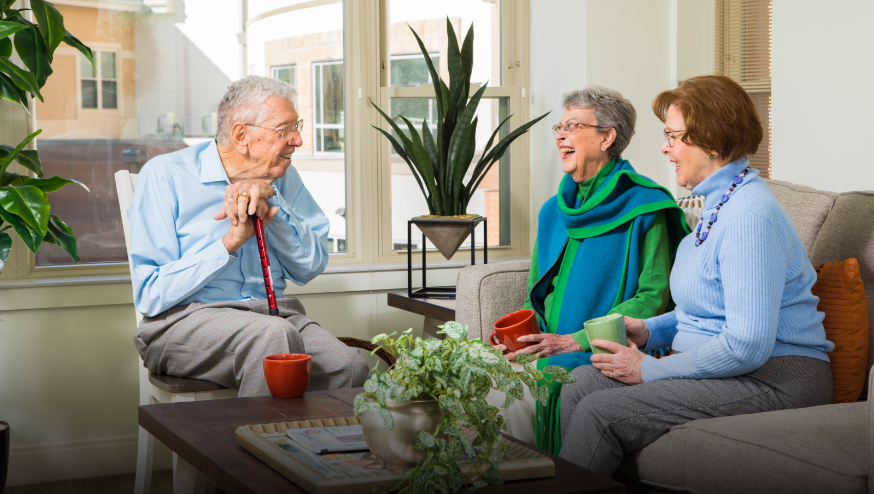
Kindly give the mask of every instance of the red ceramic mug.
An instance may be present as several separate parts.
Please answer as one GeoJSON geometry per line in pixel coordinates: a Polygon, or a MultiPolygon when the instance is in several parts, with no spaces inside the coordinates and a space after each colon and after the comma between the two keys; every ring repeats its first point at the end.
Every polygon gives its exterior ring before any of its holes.
{"type": "Polygon", "coordinates": [[[276,398],[296,398],[302,396],[307,387],[311,370],[311,356],[306,354],[279,354],[267,356],[263,359],[263,363],[266,381],[272,396],[276,398]]]}
{"type": "Polygon", "coordinates": [[[499,319],[494,326],[494,331],[489,337],[489,342],[493,347],[502,344],[511,352],[515,352],[534,344],[529,342],[518,342],[517,339],[520,336],[540,333],[534,311],[530,309],[523,309],[509,314],[499,319]]]}

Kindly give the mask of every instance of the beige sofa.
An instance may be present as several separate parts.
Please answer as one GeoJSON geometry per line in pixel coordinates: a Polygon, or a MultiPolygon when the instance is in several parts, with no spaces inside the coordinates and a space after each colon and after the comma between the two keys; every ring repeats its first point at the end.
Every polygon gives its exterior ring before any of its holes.
{"type": "MultiPolygon", "coordinates": [[[[676,427],[656,442],[626,458],[617,473],[656,487],[673,491],[703,493],[874,493],[874,480],[869,477],[874,459],[874,411],[866,400],[852,403],[693,421],[676,427]]],[[[874,192],[851,192],[839,194],[773,180],[767,183],[792,220],[814,265],[856,257],[860,263],[869,309],[869,317],[874,317],[874,192]]],[[[458,275],[456,319],[470,327],[470,338],[487,338],[494,322],[501,316],[521,307],[525,299],[528,260],[466,267],[458,275]]],[[[874,385],[874,333],[872,329],[868,365],[870,382],[874,385]]],[[[874,396],[874,387],[866,383],[867,395],[874,396]]]]}

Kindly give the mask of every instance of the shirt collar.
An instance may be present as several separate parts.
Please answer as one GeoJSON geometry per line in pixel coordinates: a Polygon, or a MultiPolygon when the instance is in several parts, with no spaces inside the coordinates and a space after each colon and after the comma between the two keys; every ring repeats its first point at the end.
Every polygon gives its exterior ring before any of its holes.
{"type": "MultiPolygon", "coordinates": [[[[749,165],[749,161],[747,157],[742,157],[722,167],[697,185],[692,191],[693,194],[705,196],[704,209],[710,209],[716,207],[720,201],[723,195],[727,194],[735,176],[737,176],[749,165]]],[[[735,190],[745,185],[758,175],[758,170],[753,169],[743,178],[743,182],[736,186],[735,190]]]]}
{"type": "Polygon", "coordinates": [[[201,168],[200,171],[200,179],[201,183],[222,182],[230,183],[218,152],[216,141],[214,139],[200,155],[201,168]]]}

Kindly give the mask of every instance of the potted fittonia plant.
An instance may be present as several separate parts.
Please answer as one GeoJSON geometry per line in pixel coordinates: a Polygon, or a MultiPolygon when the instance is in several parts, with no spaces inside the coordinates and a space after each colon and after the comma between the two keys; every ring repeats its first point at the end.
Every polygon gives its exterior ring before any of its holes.
{"type": "MultiPolygon", "coordinates": [[[[56,176],[45,178],[37,150],[23,149],[40,133],[41,129],[29,135],[14,147],[0,143],[0,271],[10,255],[12,238],[6,231],[11,228],[35,254],[44,241],[63,248],[75,262],[79,262],[76,240],[71,229],[58,217],[50,214],[50,205],[47,194],[58,190],[68,184],[73,183],[86,187],[77,181],[56,176]],[[14,160],[35,175],[35,177],[11,172],[7,169],[14,160]]],[[[92,51],[65,29],[63,17],[52,4],[43,0],[30,0],[30,9],[12,9],[13,0],[0,0],[0,98],[18,103],[30,114],[29,95],[44,102],[40,91],[52,71],[51,65],[55,50],[62,42],[79,50],[94,65],[92,51]],[[27,10],[32,10],[36,24],[25,19],[23,14],[27,10]],[[14,49],[24,66],[19,66],[10,59],[14,49]]]]}
{"type": "Polygon", "coordinates": [[[395,333],[375,336],[371,342],[380,344],[397,357],[396,363],[385,372],[373,374],[365,383],[365,391],[356,397],[353,407],[355,415],[362,414],[362,425],[367,444],[383,465],[390,469],[411,469],[406,476],[401,493],[426,492],[454,493],[468,483],[471,491],[483,486],[501,484],[504,480],[495,474],[507,451],[501,433],[505,423],[497,408],[488,404],[485,398],[492,389],[507,394],[502,410],[524,398],[524,385],[543,404],[548,398],[548,384],[555,382],[568,383],[576,380],[561,366],[550,366],[538,371],[530,354],[519,355],[516,360],[525,364],[521,371],[515,371],[500,352],[479,340],[467,340],[468,328],[452,320],[441,327],[446,339],[424,339],[412,337],[409,330],[394,338],[395,333]],[[463,455],[467,456],[463,467],[458,461],[463,455]],[[545,377],[545,373],[552,373],[551,380],[545,377]]]}
{"type": "MultiPolygon", "coordinates": [[[[392,128],[397,138],[387,131],[375,126],[390,142],[395,151],[408,165],[426,200],[430,215],[421,218],[475,219],[478,215],[466,215],[467,207],[473,194],[493,165],[501,159],[514,141],[548,113],[520,126],[493,145],[499,132],[512,115],[508,116],[496,127],[475,164],[473,160],[476,150],[475,138],[478,122],[475,113],[488,84],[483,85],[470,97],[473,62],[474,31],[472,24],[460,48],[452,23],[447,19],[449,86],[441,79],[424,44],[416,32],[411,28],[424,57],[433,83],[437,112],[436,135],[433,134],[426,120],[422,122],[421,132],[403,115],[397,116],[406,126],[405,131],[391,118],[376,105],[371,102],[392,128]],[[470,179],[463,183],[471,167],[470,179]]],[[[416,224],[448,260],[470,233],[470,226],[456,222],[457,235],[441,231],[432,233],[420,223],[416,224]]]]}

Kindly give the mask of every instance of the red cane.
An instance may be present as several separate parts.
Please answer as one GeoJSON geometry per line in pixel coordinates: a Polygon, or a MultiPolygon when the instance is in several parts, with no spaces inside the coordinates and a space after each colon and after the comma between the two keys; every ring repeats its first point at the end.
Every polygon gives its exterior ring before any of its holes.
{"type": "Polygon", "coordinates": [[[255,217],[255,232],[258,246],[259,254],[268,300],[269,314],[272,316],[278,316],[279,312],[277,307],[270,268],[262,222],[260,218],[255,217]]]}

